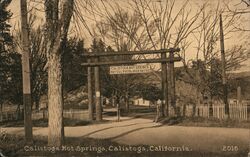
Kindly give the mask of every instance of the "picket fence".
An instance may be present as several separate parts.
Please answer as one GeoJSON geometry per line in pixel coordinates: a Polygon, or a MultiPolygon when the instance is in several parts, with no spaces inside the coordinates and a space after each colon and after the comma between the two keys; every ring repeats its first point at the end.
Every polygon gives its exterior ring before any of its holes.
{"type": "MultiPolygon", "coordinates": [[[[217,104],[212,104],[211,108],[209,109],[209,106],[207,105],[202,105],[196,106],[194,115],[198,117],[202,117],[209,118],[211,117],[219,119],[224,119],[226,118],[225,113],[225,108],[224,104],[220,103],[215,103],[217,104]],[[212,110],[210,111],[208,110],[212,110]]],[[[240,103],[234,102],[229,104],[229,114],[231,119],[242,120],[249,120],[249,114],[248,107],[247,103],[240,103]]],[[[185,107],[183,106],[180,107],[180,112],[181,116],[185,116],[189,117],[193,115],[193,105],[186,105],[185,107]]],[[[174,116],[175,114],[174,109],[171,107],[169,111],[170,116],[174,116]]]]}

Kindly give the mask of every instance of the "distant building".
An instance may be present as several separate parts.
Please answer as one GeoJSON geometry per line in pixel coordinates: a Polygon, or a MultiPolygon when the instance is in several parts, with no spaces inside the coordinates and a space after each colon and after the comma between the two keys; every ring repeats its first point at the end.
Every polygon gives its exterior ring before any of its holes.
{"type": "Polygon", "coordinates": [[[144,98],[137,98],[133,100],[133,104],[135,105],[142,106],[150,106],[151,102],[151,101],[143,99],[144,98]]]}

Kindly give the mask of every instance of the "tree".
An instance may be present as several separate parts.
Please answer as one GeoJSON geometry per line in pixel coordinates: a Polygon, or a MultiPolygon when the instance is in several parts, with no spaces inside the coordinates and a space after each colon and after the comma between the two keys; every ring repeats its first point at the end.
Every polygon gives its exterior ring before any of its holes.
{"type": "Polygon", "coordinates": [[[250,0],[241,0],[241,2],[246,4],[247,8],[248,7],[250,6],[250,0]]]}
{"type": "Polygon", "coordinates": [[[64,137],[63,116],[63,104],[62,81],[62,51],[64,47],[67,40],[67,36],[70,23],[73,12],[74,4],[74,0],[48,0],[44,2],[45,9],[46,25],[46,37],[48,41],[47,45],[48,49],[47,54],[48,79],[48,101],[49,119],[48,126],[49,124],[48,141],[48,145],[57,146],[61,146],[63,142],[64,137]]]}
{"type": "Polygon", "coordinates": [[[134,91],[137,93],[133,93],[134,95],[143,97],[144,99],[149,100],[153,102],[157,101],[158,99],[162,99],[162,96],[161,89],[160,89],[156,86],[158,85],[152,84],[141,83],[136,86],[134,91]]]}
{"type": "MultiPolygon", "coordinates": [[[[172,47],[175,48],[180,47],[186,42],[188,37],[192,35],[195,31],[203,23],[198,20],[204,9],[204,6],[199,7],[195,10],[188,8],[189,0],[185,1],[178,6],[175,0],[165,1],[159,1],[159,2],[144,0],[132,0],[128,5],[131,11],[125,11],[128,9],[114,2],[110,2],[102,1],[102,7],[105,8],[103,12],[98,12],[103,20],[97,25],[99,31],[99,35],[105,42],[110,43],[117,49],[117,45],[121,45],[124,43],[128,46],[128,50],[137,50],[164,49],[172,47]]],[[[149,56],[143,55],[137,55],[132,59],[145,59],[149,56]]],[[[173,99],[174,92],[172,92],[171,103],[176,112],[177,110],[173,99]]],[[[157,73],[155,69],[152,69],[152,73],[158,76],[160,82],[161,76],[157,73]]],[[[159,58],[162,57],[158,54],[150,56],[152,58],[159,58]]],[[[172,87],[174,87],[174,81],[170,81],[172,87]]],[[[162,110],[166,110],[166,108],[162,110]]]]}
{"type": "Polygon", "coordinates": [[[41,27],[36,28],[32,28],[32,24],[29,25],[30,31],[29,29],[30,39],[30,55],[31,75],[31,84],[32,98],[32,102],[36,109],[40,108],[39,107],[39,101],[41,96],[45,94],[47,94],[47,72],[45,68],[44,68],[46,64],[46,54],[45,56],[46,48],[46,41],[44,38],[43,32],[41,27]]]}
{"type": "MultiPolygon", "coordinates": [[[[131,91],[133,91],[133,87],[135,87],[138,83],[139,82],[138,75],[133,74],[125,75],[113,75],[109,74],[109,67],[101,67],[101,76],[103,76],[101,79],[102,88],[102,92],[104,96],[109,97],[113,97],[124,98],[125,104],[127,111],[129,110],[129,99],[131,91]]],[[[94,39],[93,42],[92,47],[92,51],[97,52],[106,52],[104,51],[110,52],[114,51],[110,46],[106,47],[104,43],[100,40],[98,40],[94,39]]],[[[116,56],[112,57],[105,57],[101,59],[107,61],[112,60],[116,61],[121,60],[130,60],[133,58],[130,56],[116,56]]],[[[125,43],[124,44],[120,46],[119,50],[118,54],[121,51],[128,51],[125,43]]],[[[142,77],[140,81],[144,80],[143,79],[142,77]]],[[[118,46],[121,44],[117,44],[118,46]]]]}
{"type": "MultiPolygon", "coordinates": [[[[29,13],[28,20],[28,24],[29,43],[30,41],[29,47],[30,51],[29,55],[30,69],[31,89],[32,101],[32,108],[34,108],[38,109],[39,107],[39,102],[41,95],[46,94],[47,88],[47,72],[45,68],[44,69],[46,62],[46,41],[43,32],[43,25],[41,26],[36,27],[34,26],[35,22],[39,22],[37,19],[36,13],[31,11],[29,13]]],[[[21,46],[22,40],[22,34],[20,29],[18,29],[13,31],[13,34],[15,34],[14,38],[14,42],[15,44],[13,45],[16,51],[22,54],[21,46]]]]}
{"type": "MultiPolygon", "coordinates": [[[[123,51],[129,51],[138,49],[140,46],[145,48],[146,44],[144,46],[135,44],[134,38],[135,38],[137,33],[141,30],[142,23],[136,14],[132,13],[132,14],[120,8],[112,15],[109,15],[105,20],[97,22],[96,27],[97,25],[97,31],[95,31],[96,36],[100,36],[103,41],[110,45],[109,49],[107,46],[108,51],[112,51],[117,50],[118,52],[123,51]],[[125,30],[119,29],[124,27],[128,28],[125,30]]],[[[125,75],[109,75],[109,68],[101,68],[104,72],[103,76],[105,76],[103,82],[106,86],[104,93],[109,94],[106,96],[113,97],[120,97],[124,98],[126,109],[128,112],[129,108],[129,98],[132,96],[131,93],[133,89],[138,83],[138,75],[133,74],[125,75]]],[[[135,56],[118,56],[120,57],[114,56],[116,57],[110,57],[106,59],[110,59],[118,61],[119,60],[126,60],[139,59],[137,58],[132,58],[135,56]]],[[[142,82],[143,78],[141,75],[140,79],[142,82]]]]}
{"type": "Polygon", "coordinates": [[[0,15],[1,13],[0,20],[0,45],[0,52],[2,53],[7,51],[7,46],[10,46],[12,43],[12,37],[10,33],[10,29],[11,25],[8,22],[9,19],[11,18],[12,14],[11,12],[7,10],[7,8],[11,2],[11,0],[2,0],[4,1],[0,1],[0,15]]]}
{"type": "Polygon", "coordinates": [[[0,68],[0,92],[1,96],[0,101],[0,113],[2,110],[4,102],[8,101],[14,104],[15,106],[17,103],[17,114],[19,114],[20,105],[22,105],[22,79],[21,59],[21,55],[14,51],[12,52],[13,51],[9,52],[1,53],[0,68]]]}
{"type": "Polygon", "coordinates": [[[62,60],[63,66],[63,85],[64,91],[69,92],[67,91],[73,90],[77,88],[82,85],[85,85],[86,81],[86,68],[82,67],[81,63],[86,62],[86,60],[83,56],[83,54],[86,50],[84,48],[84,41],[79,39],[76,37],[72,38],[70,38],[67,42],[65,47],[63,50],[63,62],[62,60]]]}
{"type": "MultiPolygon", "coordinates": [[[[226,11],[225,7],[219,4],[213,9],[209,8],[210,4],[205,2],[205,8],[202,12],[200,20],[201,25],[195,32],[191,33],[195,40],[196,41],[192,44],[197,46],[195,46],[195,51],[196,55],[191,59],[187,61],[186,56],[190,53],[185,51],[185,47],[188,46],[188,43],[184,43],[182,48],[183,62],[184,66],[189,77],[189,79],[181,79],[197,87],[196,88],[197,97],[196,104],[199,104],[202,99],[199,94],[203,95],[208,92],[212,99],[221,99],[222,97],[221,69],[218,67],[221,65],[221,61],[219,59],[220,53],[218,45],[219,39],[219,16],[223,11],[224,19],[224,29],[225,39],[227,39],[232,35],[235,30],[234,25],[238,25],[240,22],[241,16],[236,14],[232,15],[232,14],[226,11]],[[192,67],[192,69],[189,68],[192,67]]],[[[247,58],[247,52],[245,46],[240,45],[236,46],[235,45],[230,48],[226,49],[226,68],[227,72],[233,69],[239,68],[242,62],[244,62],[247,58]]]]}
{"type": "Polygon", "coordinates": [[[11,0],[7,0],[3,1],[0,1],[0,42],[0,72],[1,70],[0,77],[0,94],[3,96],[0,98],[1,110],[2,108],[2,104],[5,98],[4,93],[6,92],[6,88],[9,86],[6,84],[8,77],[8,68],[9,70],[8,64],[9,66],[8,54],[9,46],[11,46],[12,42],[12,37],[10,33],[10,27],[12,27],[8,24],[8,20],[11,18],[12,14],[11,12],[7,10],[8,5],[11,3],[11,0]]]}

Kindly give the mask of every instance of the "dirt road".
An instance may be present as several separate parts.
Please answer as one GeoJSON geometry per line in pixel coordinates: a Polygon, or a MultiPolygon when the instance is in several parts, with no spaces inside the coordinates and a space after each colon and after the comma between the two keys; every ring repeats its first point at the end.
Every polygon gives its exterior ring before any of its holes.
{"type": "MultiPolygon", "coordinates": [[[[121,122],[113,122],[109,123],[74,127],[65,127],[65,135],[68,137],[77,137],[82,138],[87,137],[101,139],[111,139],[111,140],[122,144],[133,145],[144,145],[167,146],[183,146],[187,147],[192,150],[197,151],[204,151],[221,152],[227,146],[236,146],[240,150],[244,150],[248,149],[250,141],[249,135],[250,133],[249,129],[227,128],[203,127],[194,127],[174,126],[170,126],[162,125],[159,123],[154,123],[150,120],[146,119],[136,119],[126,118],[124,116],[121,122]]],[[[41,128],[35,127],[33,129],[34,135],[47,136],[48,128],[41,128]]],[[[23,128],[2,128],[2,132],[4,130],[9,133],[14,134],[23,134],[23,128]]],[[[115,121],[111,118],[108,118],[108,120],[115,121]]]]}

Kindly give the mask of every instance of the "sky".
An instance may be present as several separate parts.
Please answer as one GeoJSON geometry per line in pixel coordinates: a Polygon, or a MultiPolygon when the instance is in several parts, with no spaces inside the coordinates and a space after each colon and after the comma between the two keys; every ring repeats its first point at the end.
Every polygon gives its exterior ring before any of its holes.
{"type": "MultiPolygon", "coordinates": [[[[250,31],[242,33],[238,32],[230,34],[229,39],[225,39],[225,45],[226,49],[231,47],[236,44],[241,44],[247,42],[249,46],[250,45],[249,40],[248,42],[246,38],[241,38],[244,36],[249,36],[250,38],[250,31]]],[[[13,14],[12,18],[10,21],[13,27],[13,29],[17,29],[18,27],[18,22],[20,18],[20,0],[12,0],[12,2],[9,7],[10,10],[13,14]]],[[[196,9],[198,5],[200,5],[205,2],[209,3],[212,9],[219,1],[223,6],[222,0],[190,0],[189,6],[192,10],[196,9]]],[[[38,23],[34,23],[37,25],[41,25],[41,21],[45,21],[43,19],[44,15],[42,11],[40,11],[40,9],[42,10],[41,4],[37,3],[27,3],[30,5],[28,9],[29,10],[32,8],[39,8],[36,10],[34,10],[36,13],[38,23]]],[[[79,32],[81,33],[77,32],[77,35],[84,39],[86,45],[89,46],[92,40],[92,39],[88,32],[84,31],[79,32]]],[[[238,8],[239,9],[247,7],[243,4],[240,4],[240,0],[224,0],[226,4],[227,3],[231,3],[232,9],[238,8]]],[[[241,23],[245,28],[249,28],[250,30],[250,12],[249,14],[245,14],[242,18],[242,23],[241,23]]],[[[129,0],[116,0],[117,3],[122,6],[126,9],[129,9],[127,4],[131,1],[129,0]]],[[[244,63],[245,65],[239,70],[242,71],[250,71],[250,60],[249,60],[244,63]]],[[[90,28],[94,27],[93,26],[93,21],[86,18],[86,22],[90,28]]],[[[186,58],[192,59],[195,55],[195,53],[188,53],[186,58]]],[[[176,0],[177,5],[177,8],[182,4],[184,0],[176,0]]],[[[188,51],[193,52],[195,47],[191,45],[188,51]]],[[[101,6],[100,0],[92,0],[98,3],[96,4],[101,6]]],[[[75,29],[71,29],[70,34],[75,34],[73,30],[75,29]]],[[[83,15],[84,14],[89,17],[94,17],[91,15],[87,15],[84,11],[83,15]]],[[[164,3],[166,1],[164,0],[160,0],[164,3]]],[[[247,47],[250,49],[250,46],[247,47]]]]}

